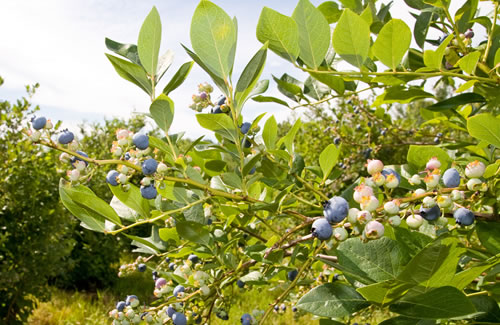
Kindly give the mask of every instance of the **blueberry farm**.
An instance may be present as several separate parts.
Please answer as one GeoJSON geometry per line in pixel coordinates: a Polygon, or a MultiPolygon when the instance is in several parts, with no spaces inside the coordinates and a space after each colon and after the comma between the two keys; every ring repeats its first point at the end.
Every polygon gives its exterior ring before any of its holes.
{"type": "Polygon", "coordinates": [[[66,170],[58,188],[62,205],[81,222],[81,226],[106,236],[122,236],[131,240],[137,260],[116,270],[120,278],[136,272],[152,274],[150,292],[155,298],[146,304],[132,292],[109,308],[109,324],[207,324],[226,320],[228,324],[273,324],[284,312],[292,312],[296,323],[351,324],[383,314],[375,321],[381,324],[500,324],[500,217],[500,73],[500,29],[497,23],[499,1],[487,1],[493,12],[479,14],[478,0],[467,1],[452,15],[449,0],[405,0],[408,9],[416,19],[414,27],[395,17],[390,4],[373,1],[326,1],[315,7],[309,0],[299,0],[291,17],[264,6],[256,26],[256,38],[262,43],[239,76],[232,73],[237,47],[237,20],[211,1],[201,0],[191,18],[190,37],[183,46],[192,61],[181,64],[173,74],[165,73],[172,62],[160,58],[161,18],[153,6],[138,34],[137,44],[124,44],[106,38],[107,57],[119,76],[141,89],[152,100],[146,117],[155,122],[162,135],[135,133],[124,128],[117,131],[108,157],[94,157],[82,151],[77,136],[58,123],[55,127],[47,116],[35,116],[23,130],[26,140],[60,152],[59,168],[66,170]],[[284,105],[292,109],[300,107],[329,116],[330,125],[318,131],[329,138],[316,153],[301,144],[305,117],[296,118],[283,134],[274,116],[265,113],[250,121],[244,114],[247,101],[284,105]],[[179,146],[182,135],[169,133],[176,109],[196,110],[196,122],[210,134],[191,141],[188,147],[179,146]],[[237,319],[229,317],[235,294],[257,290],[279,287],[279,295],[266,302],[266,308],[242,310],[237,319]],[[176,107],[169,94],[182,86],[194,64],[204,69],[208,81],[201,82],[190,107],[176,107]],[[287,63],[287,73],[273,79],[281,98],[265,94],[272,84],[261,76],[270,50],[287,63]],[[87,184],[99,168],[108,172],[99,182],[106,183],[115,199],[110,203],[98,197],[87,184]],[[419,118],[419,125],[398,124],[391,107],[407,107],[419,118]],[[404,148],[404,161],[394,161],[383,151],[404,148]],[[130,232],[136,227],[148,227],[151,237],[137,237],[130,232]],[[440,86],[453,89],[443,98],[434,93],[440,86]],[[437,132],[425,135],[425,141],[409,142],[423,138],[429,124],[437,132]],[[171,75],[163,89],[156,87],[165,75],[171,75]],[[290,76],[295,72],[308,76],[302,81],[290,76]],[[378,142],[389,137],[393,142],[378,146],[378,142]],[[439,32],[440,38],[429,37],[430,31],[439,32]]]}

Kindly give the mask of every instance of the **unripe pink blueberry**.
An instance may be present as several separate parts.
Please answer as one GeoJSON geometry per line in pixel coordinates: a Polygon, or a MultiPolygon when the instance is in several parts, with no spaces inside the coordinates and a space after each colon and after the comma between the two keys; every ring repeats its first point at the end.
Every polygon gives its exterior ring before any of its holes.
{"type": "Polygon", "coordinates": [[[363,197],[368,197],[373,196],[373,189],[365,184],[363,183],[356,187],[355,188],[353,195],[353,199],[360,204],[363,199],[363,197]]]}
{"type": "Polygon", "coordinates": [[[386,181],[385,177],[381,172],[377,172],[372,175],[371,180],[375,185],[376,186],[380,186],[384,185],[386,181]]]}
{"type": "Polygon", "coordinates": [[[485,171],[485,165],[481,161],[475,160],[467,165],[465,171],[465,175],[470,178],[477,178],[482,177],[485,171]]]}
{"type": "Polygon", "coordinates": [[[166,279],[162,278],[158,278],[155,283],[155,287],[159,289],[167,284],[167,283],[166,279]]]}
{"type": "Polygon", "coordinates": [[[385,182],[384,186],[385,186],[388,188],[395,188],[399,186],[399,182],[400,182],[398,178],[393,174],[388,174],[385,178],[385,182]]]}
{"type": "Polygon", "coordinates": [[[375,220],[368,222],[364,230],[365,237],[369,239],[377,239],[383,236],[385,230],[383,224],[375,220]]]}
{"type": "Polygon", "coordinates": [[[435,169],[439,169],[441,167],[441,163],[440,162],[437,158],[438,157],[433,157],[427,162],[426,167],[426,169],[432,170],[435,169]]]}
{"type": "Polygon", "coordinates": [[[384,204],[384,211],[391,215],[397,214],[399,211],[399,205],[397,201],[393,200],[394,201],[389,201],[384,204]]]}
{"type": "Polygon", "coordinates": [[[358,212],[357,218],[357,222],[360,224],[365,224],[373,219],[370,212],[365,210],[361,210],[363,211],[358,212]]]}
{"type": "Polygon", "coordinates": [[[379,160],[368,160],[367,165],[367,170],[370,175],[372,175],[374,174],[382,171],[384,167],[384,164],[379,160]]]}
{"type": "Polygon", "coordinates": [[[426,184],[427,188],[431,189],[436,187],[439,183],[440,176],[436,174],[428,174],[424,179],[424,180],[426,184]]]}
{"type": "Polygon", "coordinates": [[[67,172],[67,175],[71,181],[76,181],[80,178],[80,174],[79,170],[75,169],[74,169],[67,172]]]}
{"type": "Polygon", "coordinates": [[[129,131],[124,129],[120,129],[116,131],[116,135],[118,140],[123,139],[125,139],[129,137],[129,131]]]}
{"type": "Polygon", "coordinates": [[[407,226],[413,229],[417,229],[422,225],[424,220],[420,215],[416,214],[412,215],[410,215],[406,220],[407,226]]]}
{"type": "Polygon", "coordinates": [[[368,196],[370,197],[364,196],[360,204],[361,208],[364,210],[371,211],[375,211],[379,205],[379,203],[378,199],[374,196],[368,196]]]}

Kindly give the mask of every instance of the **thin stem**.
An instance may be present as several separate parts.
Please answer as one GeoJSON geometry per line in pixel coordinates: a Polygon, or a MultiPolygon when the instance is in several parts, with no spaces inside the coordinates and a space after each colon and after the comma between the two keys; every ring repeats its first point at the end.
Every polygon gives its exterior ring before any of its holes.
{"type": "Polygon", "coordinates": [[[490,48],[491,48],[494,31],[496,24],[498,13],[498,11],[499,3],[495,1],[494,12],[493,24],[489,34],[487,44],[482,61],[484,63],[486,62],[490,48]]]}

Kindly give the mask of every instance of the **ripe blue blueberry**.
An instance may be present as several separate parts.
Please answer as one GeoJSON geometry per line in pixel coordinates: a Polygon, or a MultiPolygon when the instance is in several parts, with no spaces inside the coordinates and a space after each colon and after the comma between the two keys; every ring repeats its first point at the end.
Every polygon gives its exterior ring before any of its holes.
{"type": "Polygon", "coordinates": [[[147,149],[149,145],[149,138],[147,135],[141,134],[135,134],[133,138],[133,142],[136,147],[141,150],[147,149]]]}
{"type": "Polygon", "coordinates": [[[459,172],[454,168],[449,168],[451,169],[446,170],[443,175],[442,178],[443,182],[446,187],[451,188],[458,187],[460,183],[460,179],[461,179],[459,172]]]}
{"type": "Polygon", "coordinates": [[[294,312],[294,313],[298,311],[297,307],[293,306],[292,308],[292,312],[294,312]]]}
{"type": "Polygon", "coordinates": [[[298,270],[294,269],[294,270],[288,272],[287,276],[289,281],[294,281],[298,274],[298,270]]]}
{"type": "Polygon", "coordinates": [[[428,221],[432,221],[437,219],[440,215],[440,210],[439,206],[435,205],[434,207],[428,208],[421,207],[419,214],[425,219],[428,221]]]}
{"type": "Polygon", "coordinates": [[[152,199],[156,198],[157,194],[157,191],[154,185],[152,184],[148,186],[141,186],[140,189],[141,195],[146,199],[152,199]]]}
{"type": "Polygon", "coordinates": [[[175,271],[176,264],[173,262],[172,261],[169,265],[169,269],[173,271],[174,269],[175,271]]]}
{"type": "Polygon", "coordinates": [[[240,129],[243,134],[246,134],[249,130],[251,126],[251,123],[247,122],[246,122],[241,125],[240,129]]]}
{"type": "Polygon", "coordinates": [[[74,139],[74,134],[71,132],[67,130],[65,130],[59,135],[58,140],[58,142],[61,144],[67,144],[73,141],[74,139]]]}
{"type": "Polygon", "coordinates": [[[241,324],[244,325],[251,325],[252,321],[252,316],[250,314],[246,313],[244,314],[243,314],[240,320],[241,320],[241,324]]]}
{"type": "Polygon", "coordinates": [[[279,311],[279,306],[277,305],[275,305],[274,308],[275,311],[279,311]]]}
{"type": "Polygon", "coordinates": [[[216,104],[216,105],[221,106],[225,104],[226,102],[226,97],[222,96],[223,97],[219,98],[216,104]]]}
{"type": "Polygon", "coordinates": [[[106,177],[106,179],[107,183],[113,186],[117,186],[118,185],[117,178],[119,176],[119,172],[115,171],[117,170],[112,170],[110,171],[109,171],[106,177]]]}
{"type": "Polygon", "coordinates": [[[142,171],[144,175],[151,175],[155,173],[158,166],[158,164],[156,160],[152,158],[149,158],[144,161],[142,165],[142,171]]]}
{"type": "Polygon", "coordinates": [[[238,279],[236,283],[238,284],[236,285],[240,288],[243,288],[245,285],[245,283],[241,280],[238,279]]]}
{"type": "Polygon", "coordinates": [[[223,113],[223,112],[220,107],[221,106],[216,106],[216,107],[212,109],[211,113],[214,114],[219,114],[223,113]]]}
{"type": "Polygon", "coordinates": [[[131,156],[129,152],[126,152],[124,156],[125,160],[130,160],[131,156]]]}
{"type": "Polygon", "coordinates": [[[45,127],[47,121],[45,117],[37,117],[32,120],[32,125],[35,130],[39,130],[45,127]]]}
{"type": "Polygon", "coordinates": [[[147,265],[142,263],[140,264],[139,264],[137,269],[138,269],[139,272],[145,272],[147,268],[146,266],[147,265]]]}
{"type": "Polygon", "coordinates": [[[116,308],[119,312],[123,311],[126,305],[126,302],[124,301],[119,301],[116,306],[116,308]]]}
{"type": "Polygon", "coordinates": [[[179,312],[175,312],[172,317],[173,323],[175,325],[185,325],[187,324],[187,320],[184,314],[183,314],[179,312]]]}
{"type": "Polygon", "coordinates": [[[312,225],[311,231],[313,236],[316,237],[321,240],[325,240],[329,239],[332,235],[333,231],[330,224],[326,219],[322,218],[321,219],[315,220],[312,225]]]}
{"type": "MultiPolygon", "coordinates": [[[[72,166],[76,168],[75,162],[78,161],[83,161],[87,167],[88,164],[89,163],[77,157],[73,156],[70,160],[72,166]]],[[[88,158],[88,155],[84,152],[80,151],[76,151],[76,153],[86,158],[88,158]]]]}
{"type": "Polygon", "coordinates": [[[176,311],[173,307],[169,306],[166,311],[166,312],[169,317],[172,317],[176,311]]]}
{"type": "Polygon", "coordinates": [[[467,226],[471,225],[474,221],[475,217],[473,213],[469,210],[465,208],[460,208],[455,211],[453,215],[455,219],[457,224],[465,226],[467,226]]]}
{"type": "Polygon", "coordinates": [[[333,142],[335,145],[339,145],[341,141],[341,138],[339,137],[335,137],[333,142]]]}
{"type": "Polygon", "coordinates": [[[324,209],[323,213],[326,219],[329,223],[334,224],[341,222],[348,214],[349,208],[348,202],[344,198],[336,196],[327,201],[324,205],[324,209]]]}
{"type": "Polygon", "coordinates": [[[245,138],[242,143],[243,147],[246,148],[250,148],[251,146],[251,142],[247,139],[245,138]]]}
{"type": "Polygon", "coordinates": [[[190,254],[188,257],[188,260],[192,262],[194,264],[198,263],[199,261],[199,260],[198,256],[194,254],[190,254]]]}
{"type": "Polygon", "coordinates": [[[138,302],[138,297],[135,295],[128,295],[126,299],[126,306],[130,306],[131,304],[134,305],[134,300],[137,300],[138,302]]]}
{"type": "Polygon", "coordinates": [[[178,285],[174,288],[173,293],[173,295],[176,297],[178,297],[178,294],[185,291],[185,290],[184,286],[180,285],[178,285]]]}

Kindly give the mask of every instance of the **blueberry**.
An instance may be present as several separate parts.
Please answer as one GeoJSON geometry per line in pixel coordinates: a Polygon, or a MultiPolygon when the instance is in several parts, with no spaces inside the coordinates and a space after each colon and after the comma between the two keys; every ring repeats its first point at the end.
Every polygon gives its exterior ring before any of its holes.
{"type": "Polygon", "coordinates": [[[455,211],[453,215],[455,219],[457,224],[465,226],[467,226],[471,225],[474,221],[475,217],[473,213],[469,210],[465,208],[460,208],[455,211]]]}
{"type": "Polygon", "coordinates": [[[242,144],[244,148],[249,148],[251,147],[251,143],[248,139],[244,139],[243,143],[242,144]]]}
{"type": "Polygon", "coordinates": [[[401,182],[401,178],[399,174],[394,170],[392,169],[386,168],[381,171],[382,175],[386,177],[391,174],[393,174],[397,179],[399,183],[401,182]]]}
{"type": "Polygon", "coordinates": [[[370,127],[372,126],[372,122],[368,121],[370,122],[367,122],[367,126],[370,127]]]}
{"type": "Polygon", "coordinates": [[[323,213],[326,219],[329,223],[334,224],[341,222],[348,214],[349,207],[348,203],[343,197],[335,196],[325,203],[323,213]]]}
{"type": "Polygon", "coordinates": [[[322,218],[321,219],[315,220],[312,225],[311,231],[313,236],[316,237],[321,240],[325,240],[329,239],[332,235],[333,232],[330,224],[326,219],[322,218]]]}
{"type": "Polygon", "coordinates": [[[246,313],[244,314],[243,314],[240,320],[241,320],[241,324],[244,325],[251,325],[252,321],[252,318],[250,314],[246,313]]]}
{"type": "Polygon", "coordinates": [[[249,175],[253,175],[256,171],[256,167],[254,167],[249,171],[249,175]]]}
{"type": "Polygon", "coordinates": [[[120,301],[116,304],[116,308],[119,312],[123,311],[126,305],[126,302],[124,301],[120,301]]]}
{"type": "Polygon", "coordinates": [[[286,305],[285,304],[281,304],[281,306],[280,306],[282,311],[285,311],[286,309],[286,305]]]}
{"type": "Polygon", "coordinates": [[[129,295],[128,297],[127,295],[126,302],[125,301],[126,305],[127,306],[131,306],[129,305],[134,304],[133,301],[136,300],[138,301],[138,297],[135,295],[129,295]]]}
{"type": "Polygon", "coordinates": [[[439,44],[441,44],[448,36],[448,34],[445,34],[441,36],[438,40],[439,44]]]}
{"type": "Polygon", "coordinates": [[[443,135],[444,134],[440,132],[435,135],[438,137],[442,137],[443,135]]]}
{"type": "Polygon", "coordinates": [[[172,317],[176,311],[173,307],[170,306],[168,307],[166,312],[169,317],[172,317]]]}
{"type": "Polygon", "coordinates": [[[173,262],[172,261],[169,265],[169,269],[173,271],[174,269],[175,271],[176,264],[173,262]]]}
{"type": "Polygon", "coordinates": [[[146,199],[152,199],[156,198],[157,194],[157,191],[153,184],[152,184],[148,186],[141,186],[140,189],[141,195],[146,199]]]}
{"type": "Polygon", "coordinates": [[[442,140],[438,137],[435,137],[433,141],[435,144],[439,144],[441,141],[442,140]]]}
{"type": "Polygon", "coordinates": [[[226,320],[230,319],[229,318],[229,317],[226,311],[222,310],[221,310],[217,312],[216,315],[219,319],[226,320]]]}
{"type": "Polygon", "coordinates": [[[155,279],[155,282],[158,276],[158,272],[156,271],[152,271],[152,276],[154,281],[155,279]]]}
{"type": "Polygon", "coordinates": [[[212,109],[211,113],[214,114],[219,114],[223,113],[220,107],[221,106],[216,106],[216,107],[212,109]]]}
{"type": "Polygon", "coordinates": [[[458,187],[460,183],[460,178],[461,180],[459,173],[456,169],[452,168],[446,170],[443,175],[442,178],[443,182],[446,187],[451,188],[458,187]]]}
{"type": "Polygon", "coordinates": [[[294,281],[298,274],[298,270],[294,269],[294,270],[288,272],[287,276],[289,281],[294,281]]]}
{"type": "Polygon", "coordinates": [[[277,305],[275,305],[274,308],[275,311],[279,311],[279,306],[277,305]]]}
{"type": "Polygon", "coordinates": [[[165,260],[166,263],[169,263],[170,262],[170,258],[168,257],[166,257],[165,260]]]}
{"type": "Polygon", "coordinates": [[[188,260],[192,262],[194,264],[198,263],[199,261],[199,260],[198,256],[194,254],[190,254],[188,257],[188,260]]]}
{"type": "Polygon", "coordinates": [[[341,138],[339,137],[335,137],[337,138],[334,138],[333,142],[335,145],[339,145],[341,141],[341,138]]]}
{"type": "Polygon", "coordinates": [[[124,156],[125,160],[130,160],[131,156],[129,152],[126,152],[124,156]]]}
{"type": "Polygon", "coordinates": [[[367,148],[367,149],[363,151],[363,156],[366,160],[367,159],[371,156],[372,150],[371,148],[367,148]]]}
{"type": "Polygon", "coordinates": [[[214,221],[210,218],[208,218],[207,221],[207,225],[211,225],[213,222],[214,221]]]}
{"type": "Polygon", "coordinates": [[[145,272],[147,268],[146,266],[147,265],[142,263],[140,264],[139,264],[137,269],[138,269],[139,272],[145,272]]]}
{"type": "Polygon", "coordinates": [[[152,158],[149,158],[144,161],[142,165],[142,171],[144,175],[151,175],[155,173],[157,168],[158,164],[156,160],[152,158]]]}
{"type": "Polygon", "coordinates": [[[63,144],[67,144],[73,141],[74,139],[74,134],[71,132],[67,130],[65,130],[59,135],[58,140],[59,143],[65,145],[63,144]]]}
{"type": "Polygon", "coordinates": [[[249,130],[251,126],[251,123],[247,122],[246,122],[241,125],[240,129],[243,134],[246,134],[249,130]]]}
{"type": "Polygon", "coordinates": [[[178,285],[174,288],[173,293],[173,294],[176,298],[177,297],[179,293],[184,292],[185,290],[184,286],[180,285],[178,285]]]}
{"type": "Polygon", "coordinates": [[[147,149],[149,145],[149,138],[147,135],[141,134],[135,134],[133,138],[133,142],[136,147],[141,150],[147,149]]]}
{"type": "Polygon", "coordinates": [[[167,283],[166,279],[162,278],[157,278],[159,279],[156,279],[155,283],[155,287],[159,289],[166,285],[167,283]]]}
{"type": "Polygon", "coordinates": [[[294,312],[294,313],[298,311],[297,307],[293,306],[292,308],[292,312],[294,312]]]}
{"type": "Polygon", "coordinates": [[[119,174],[116,170],[113,170],[109,171],[106,177],[106,179],[107,183],[113,186],[117,186],[118,185],[117,178],[119,175],[119,174]]]}
{"type": "Polygon", "coordinates": [[[216,105],[221,106],[225,104],[226,102],[226,97],[222,96],[223,97],[219,98],[216,104],[216,105]]]}
{"type": "Polygon", "coordinates": [[[432,221],[437,219],[440,215],[440,211],[441,213],[439,206],[436,205],[431,208],[427,208],[421,207],[419,214],[425,219],[428,221],[432,221]]]}
{"type": "Polygon", "coordinates": [[[245,285],[245,283],[241,280],[238,279],[236,283],[239,288],[243,288],[245,285]]]}
{"type": "Polygon", "coordinates": [[[179,312],[175,312],[172,317],[173,323],[175,325],[185,325],[187,324],[187,320],[184,314],[183,314],[179,312]]]}
{"type": "Polygon", "coordinates": [[[381,135],[384,136],[387,134],[387,129],[383,129],[381,132],[381,135]]]}
{"type": "Polygon", "coordinates": [[[464,33],[465,38],[466,38],[470,39],[474,37],[474,31],[473,33],[472,29],[468,29],[466,33],[464,33]]]}
{"type": "Polygon", "coordinates": [[[39,130],[45,127],[47,121],[45,117],[37,117],[32,120],[32,125],[35,130],[39,130]]]}
{"type": "MultiPolygon", "coordinates": [[[[70,159],[70,161],[72,166],[75,167],[77,166],[74,163],[77,161],[83,161],[87,167],[88,164],[89,163],[81,159],[74,156],[70,159]]],[[[84,152],[80,151],[76,151],[76,153],[86,158],[88,158],[88,155],[84,152]]]]}

